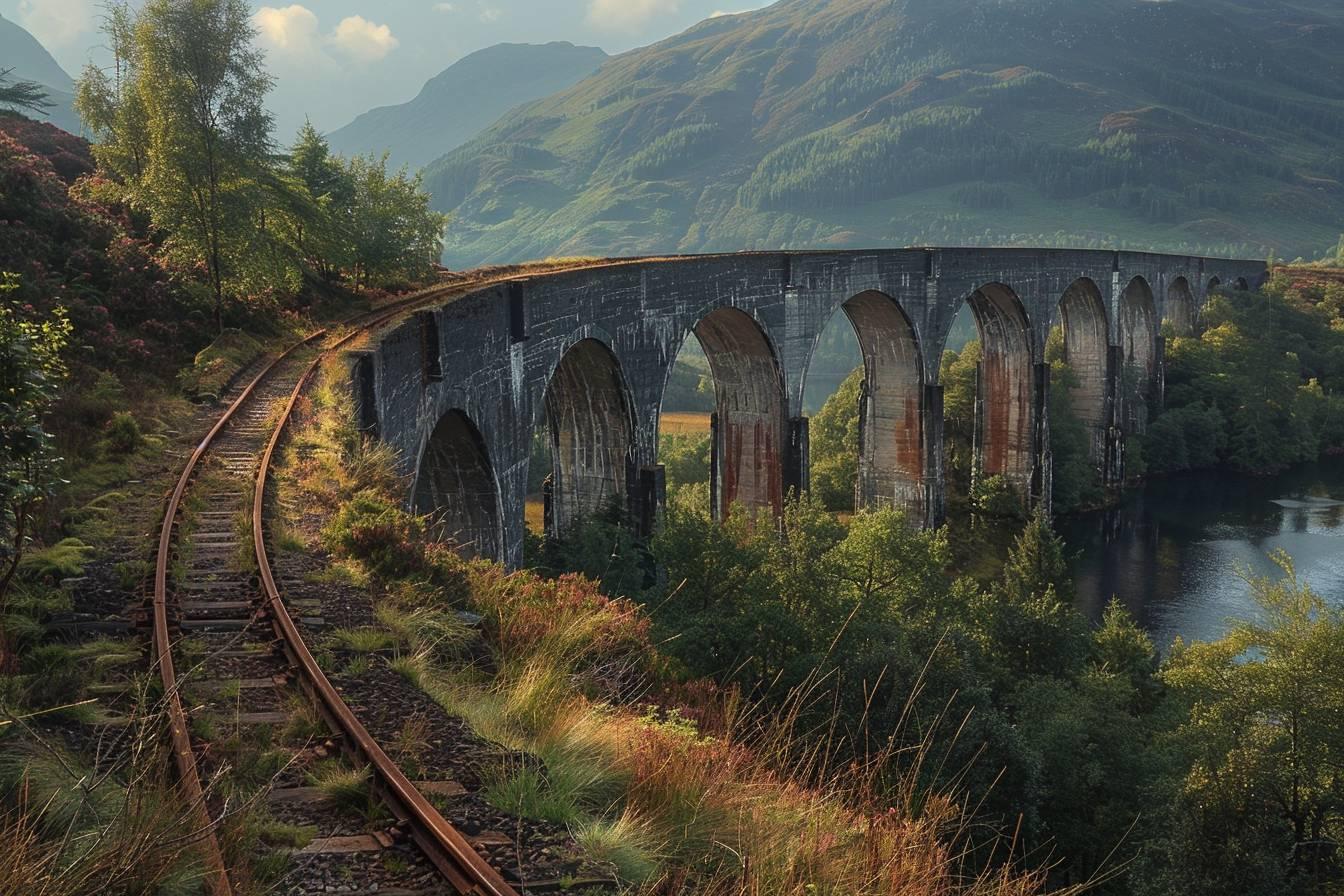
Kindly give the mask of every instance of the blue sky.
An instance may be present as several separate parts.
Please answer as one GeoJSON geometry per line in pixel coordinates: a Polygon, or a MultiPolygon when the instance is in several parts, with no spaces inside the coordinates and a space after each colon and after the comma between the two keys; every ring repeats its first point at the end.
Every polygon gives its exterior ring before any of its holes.
{"type": "MultiPolygon", "coordinates": [[[[252,0],[255,17],[277,84],[270,101],[281,138],[295,130],[307,115],[320,130],[333,130],[369,107],[405,101],[415,94],[423,82],[469,52],[501,42],[541,42],[560,40],[601,47],[612,54],[658,41],[718,12],[737,12],[768,4],[765,0],[419,0],[252,0]]],[[[0,0],[0,13],[30,30],[74,77],[90,57],[99,55],[98,13],[101,0],[0,0]]]]}

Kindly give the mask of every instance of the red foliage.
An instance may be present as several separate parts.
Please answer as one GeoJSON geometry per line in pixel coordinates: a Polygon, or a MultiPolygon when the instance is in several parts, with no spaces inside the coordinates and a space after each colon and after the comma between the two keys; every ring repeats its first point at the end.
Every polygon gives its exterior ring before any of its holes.
{"type": "Polygon", "coordinates": [[[72,185],[80,178],[93,173],[96,167],[89,144],[83,139],[50,124],[12,115],[0,115],[0,133],[5,133],[35,154],[46,159],[56,174],[68,185],[72,185]]]}
{"type": "Polygon", "coordinates": [[[567,637],[571,626],[583,631],[583,665],[592,670],[609,664],[641,660],[651,653],[650,622],[638,605],[629,600],[604,596],[597,584],[581,575],[570,574],[554,579],[546,579],[526,571],[499,577],[487,587],[476,589],[476,597],[495,626],[495,641],[506,653],[517,647],[525,651],[553,636],[567,637]]]}
{"type": "Polygon", "coordinates": [[[83,197],[93,191],[79,189],[88,179],[72,189],[52,162],[62,165],[67,176],[88,167],[87,147],[80,139],[32,121],[18,131],[35,140],[40,150],[28,147],[0,127],[0,269],[21,275],[21,299],[43,310],[59,304],[67,308],[75,328],[73,347],[85,349],[76,356],[102,369],[141,371],[148,367],[164,375],[176,370],[209,339],[209,323],[205,315],[190,316],[191,302],[181,277],[163,267],[150,240],[135,234],[125,209],[109,209],[83,197]]]}

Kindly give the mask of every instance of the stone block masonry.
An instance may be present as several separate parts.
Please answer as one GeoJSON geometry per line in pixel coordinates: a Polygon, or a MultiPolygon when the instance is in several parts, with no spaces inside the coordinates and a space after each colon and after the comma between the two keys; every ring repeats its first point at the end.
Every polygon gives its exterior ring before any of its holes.
{"type": "Polygon", "coordinates": [[[1269,275],[1263,262],[1110,251],[930,248],[857,251],[757,253],[637,260],[530,277],[473,292],[400,323],[352,367],[361,425],[396,448],[415,484],[408,502],[431,514],[470,551],[514,565],[521,563],[531,441],[536,428],[547,425],[553,443],[550,525],[561,527],[617,501],[644,527],[657,520],[664,491],[657,450],[660,410],[671,369],[684,340],[694,331],[705,349],[715,381],[711,488],[715,514],[737,507],[778,512],[790,491],[807,487],[807,428],[801,404],[807,372],[824,327],[841,310],[855,327],[864,358],[858,498],[863,506],[897,506],[927,526],[941,521],[945,509],[939,364],[954,318],[965,304],[973,310],[984,353],[978,383],[975,476],[1002,475],[1029,503],[1050,502],[1047,337],[1055,325],[1063,331],[1065,356],[1078,375],[1071,403],[1092,434],[1093,458],[1108,482],[1123,478],[1123,439],[1141,429],[1163,389],[1161,324],[1194,333],[1211,288],[1257,288],[1269,275]]]}

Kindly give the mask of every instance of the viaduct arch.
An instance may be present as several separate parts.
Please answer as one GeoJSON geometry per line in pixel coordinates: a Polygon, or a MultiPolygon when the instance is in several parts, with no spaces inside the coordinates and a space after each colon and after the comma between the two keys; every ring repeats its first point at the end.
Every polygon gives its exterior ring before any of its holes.
{"type": "Polygon", "coordinates": [[[656,452],[660,407],[670,368],[687,334],[694,332],[706,350],[716,382],[712,488],[716,513],[735,505],[776,512],[790,492],[808,487],[808,423],[801,406],[808,365],[828,320],[842,310],[856,330],[864,361],[858,503],[901,507],[926,525],[940,521],[944,507],[940,360],[958,309],[969,303],[984,346],[977,413],[977,472],[1004,476],[1031,502],[1050,501],[1048,341],[1052,327],[1062,330],[1062,352],[1077,375],[1069,400],[1091,430],[1093,459],[1111,482],[1123,477],[1123,445],[1162,400],[1163,324],[1177,335],[1194,332],[1211,289],[1258,287],[1268,276],[1263,262],[1092,250],[920,249],[756,253],[621,260],[515,280],[467,292],[393,326],[354,360],[352,386],[362,427],[394,446],[415,483],[410,499],[416,509],[430,513],[472,553],[520,564],[533,422],[546,419],[553,445],[550,524],[556,529],[613,501],[624,506],[638,527],[655,525],[665,490],[656,452]]]}

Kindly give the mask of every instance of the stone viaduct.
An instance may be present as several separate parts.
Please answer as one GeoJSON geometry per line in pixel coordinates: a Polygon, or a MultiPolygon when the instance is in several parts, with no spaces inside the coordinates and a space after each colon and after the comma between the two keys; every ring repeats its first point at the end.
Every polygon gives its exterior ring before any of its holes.
{"type": "Polygon", "coordinates": [[[839,309],[852,322],[865,359],[858,504],[899,506],[927,525],[944,515],[943,414],[939,364],[954,319],[965,302],[972,309],[983,347],[977,393],[976,475],[1001,475],[1030,503],[1050,500],[1047,336],[1055,325],[1063,330],[1065,356],[1079,377],[1071,402],[1092,433],[1092,457],[1109,483],[1123,478],[1125,436],[1142,427],[1148,404],[1162,401],[1164,321],[1180,334],[1194,331],[1211,289],[1255,289],[1268,277],[1265,263],[1113,251],[931,248],[863,251],[749,253],[625,261],[519,279],[482,289],[407,318],[353,360],[353,386],[362,427],[395,447],[414,483],[413,506],[433,514],[472,551],[516,566],[521,560],[531,438],[536,427],[549,422],[554,458],[551,522],[559,528],[619,497],[642,529],[653,527],[666,493],[657,450],[660,407],[673,363],[690,332],[702,342],[715,380],[711,493],[716,515],[733,505],[778,511],[788,493],[808,485],[808,423],[801,410],[807,370],[823,329],[839,309]]]}

